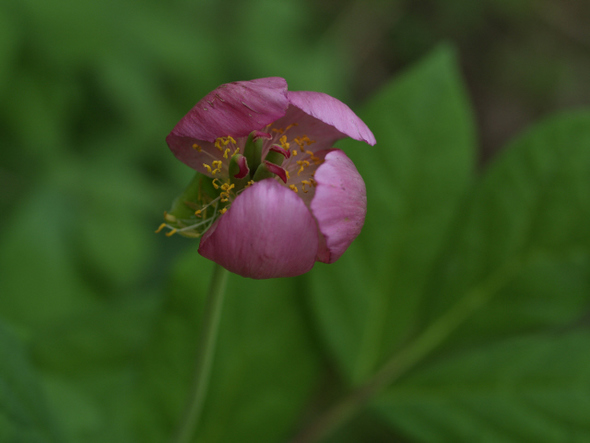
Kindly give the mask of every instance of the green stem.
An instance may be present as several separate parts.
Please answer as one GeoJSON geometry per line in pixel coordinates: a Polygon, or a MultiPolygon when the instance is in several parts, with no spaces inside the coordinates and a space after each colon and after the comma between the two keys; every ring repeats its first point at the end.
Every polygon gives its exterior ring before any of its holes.
{"type": "Polygon", "coordinates": [[[215,264],[207,297],[197,352],[196,365],[188,400],[178,429],[172,441],[174,443],[189,443],[192,439],[200,418],[209,383],[210,375],[218,331],[228,272],[220,266],[215,264]]]}
{"type": "Polygon", "coordinates": [[[444,314],[435,321],[421,334],[387,361],[376,374],[330,409],[293,439],[290,443],[308,443],[320,441],[351,418],[375,396],[428,355],[440,345],[465,321],[476,311],[486,304],[490,299],[520,267],[519,263],[509,262],[480,286],[476,287],[444,314]]]}

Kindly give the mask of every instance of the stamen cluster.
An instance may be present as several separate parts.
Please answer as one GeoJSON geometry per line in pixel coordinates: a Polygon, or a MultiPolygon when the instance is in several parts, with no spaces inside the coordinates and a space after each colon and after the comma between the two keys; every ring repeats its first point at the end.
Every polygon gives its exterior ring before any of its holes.
{"type": "Polygon", "coordinates": [[[273,177],[296,193],[311,194],[303,201],[310,202],[316,184],[314,173],[323,160],[312,152],[308,147],[316,142],[305,135],[296,136],[289,140],[287,133],[298,124],[293,123],[285,128],[274,128],[269,125],[264,130],[269,132],[255,131],[250,136],[235,139],[231,136],[218,137],[213,144],[216,151],[211,152],[197,143],[192,144],[193,149],[209,157],[211,161],[201,163],[206,173],[213,177],[209,184],[215,191],[213,195],[200,189],[196,202],[185,201],[186,205],[194,209],[194,214],[186,218],[180,219],[168,213],[163,216],[166,222],[161,224],[156,232],[168,228],[165,235],[170,236],[177,233],[190,237],[197,238],[207,231],[217,218],[225,213],[237,195],[257,181],[273,177]],[[233,159],[237,162],[242,157],[246,160],[243,167],[238,166],[238,172],[232,175],[230,171],[233,159]],[[257,165],[255,170],[249,169],[248,164],[257,165]],[[266,154],[264,159],[255,157],[266,154]],[[246,158],[240,152],[248,152],[246,158]]]}

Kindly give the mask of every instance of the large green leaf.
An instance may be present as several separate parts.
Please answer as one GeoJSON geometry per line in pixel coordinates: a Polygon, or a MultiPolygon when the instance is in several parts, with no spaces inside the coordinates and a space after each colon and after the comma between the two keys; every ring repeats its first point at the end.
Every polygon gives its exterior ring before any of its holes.
{"type": "Polygon", "coordinates": [[[458,330],[452,343],[479,341],[518,332],[534,331],[549,327],[561,327],[579,318],[590,301],[590,152],[590,112],[580,112],[559,116],[539,124],[509,146],[504,154],[490,169],[458,216],[457,223],[430,281],[424,302],[425,324],[433,322],[458,303],[481,297],[491,298],[485,308],[477,312],[458,330]]]}
{"type": "Polygon", "coordinates": [[[378,144],[373,148],[353,142],[346,144],[347,151],[367,183],[368,213],[364,230],[347,253],[335,264],[328,266],[317,265],[312,274],[314,291],[311,300],[322,332],[343,371],[355,382],[365,380],[392,350],[415,327],[415,316],[428,274],[443,243],[454,212],[472,177],[474,161],[474,130],[469,108],[452,49],[443,46],[417,66],[394,81],[376,96],[360,114],[375,134],[378,144]]]}
{"type": "Polygon", "coordinates": [[[492,166],[459,213],[455,228],[430,279],[424,299],[423,332],[408,343],[407,354],[417,356],[418,367],[406,364],[401,370],[415,369],[392,387],[375,403],[392,424],[406,430],[421,441],[468,441],[477,433],[483,441],[586,441],[589,437],[590,404],[587,399],[590,364],[587,354],[589,339],[588,333],[559,335],[579,322],[589,308],[590,299],[590,112],[580,112],[560,116],[539,124],[512,144],[501,158],[492,166]],[[428,374],[425,387],[421,374],[428,374]]]}
{"type": "MultiPolygon", "coordinates": [[[[318,361],[301,312],[300,300],[295,291],[293,279],[281,279],[256,281],[230,275],[220,326],[220,335],[213,365],[211,383],[196,441],[209,443],[242,441],[275,442],[285,438],[294,426],[302,407],[317,382],[318,361]]],[[[165,442],[173,433],[181,417],[191,380],[205,295],[212,269],[211,263],[196,254],[196,248],[179,262],[164,305],[153,331],[153,336],[140,362],[141,375],[138,382],[140,410],[138,424],[140,442],[165,442]]]]}
{"type": "Polygon", "coordinates": [[[590,441],[590,346],[590,333],[586,331],[576,331],[560,334],[540,334],[514,338],[442,357],[434,363],[411,374],[375,402],[376,408],[389,420],[417,442],[461,442],[502,443],[531,442],[542,443],[590,441]]]}
{"type": "Polygon", "coordinates": [[[20,342],[4,325],[0,322],[0,441],[4,442],[25,443],[55,443],[64,441],[63,437],[59,431],[48,408],[37,376],[20,342]]]}

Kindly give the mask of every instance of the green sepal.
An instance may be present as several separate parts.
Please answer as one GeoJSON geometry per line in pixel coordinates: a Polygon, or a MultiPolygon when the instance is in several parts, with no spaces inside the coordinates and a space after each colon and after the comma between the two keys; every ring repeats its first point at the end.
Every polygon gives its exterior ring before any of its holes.
{"type": "Polygon", "coordinates": [[[178,219],[187,219],[194,218],[195,210],[202,206],[204,200],[211,200],[217,197],[218,193],[212,184],[213,179],[197,172],[194,177],[182,193],[173,201],[172,206],[168,214],[178,219]]]}

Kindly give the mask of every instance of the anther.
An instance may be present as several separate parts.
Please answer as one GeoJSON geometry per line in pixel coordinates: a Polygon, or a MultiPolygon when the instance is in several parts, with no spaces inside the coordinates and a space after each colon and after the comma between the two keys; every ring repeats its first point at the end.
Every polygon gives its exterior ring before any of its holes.
{"type": "Polygon", "coordinates": [[[290,145],[287,141],[287,136],[283,135],[284,136],[281,136],[279,140],[282,148],[286,150],[288,150],[290,146],[290,145]]]}
{"type": "Polygon", "coordinates": [[[164,227],[168,226],[167,225],[166,223],[162,223],[155,232],[156,233],[160,233],[164,227]]]}
{"type": "Polygon", "coordinates": [[[296,162],[300,167],[297,174],[298,176],[306,168],[304,167],[309,167],[310,165],[309,161],[305,160],[301,160],[296,162]]]}
{"type": "Polygon", "coordinates": [[[212,162],[212,166],[217,168],[210,172],[213,174],[217,174],[216,173],[221,171],[223,162],[219,160],[212,162]]]}

